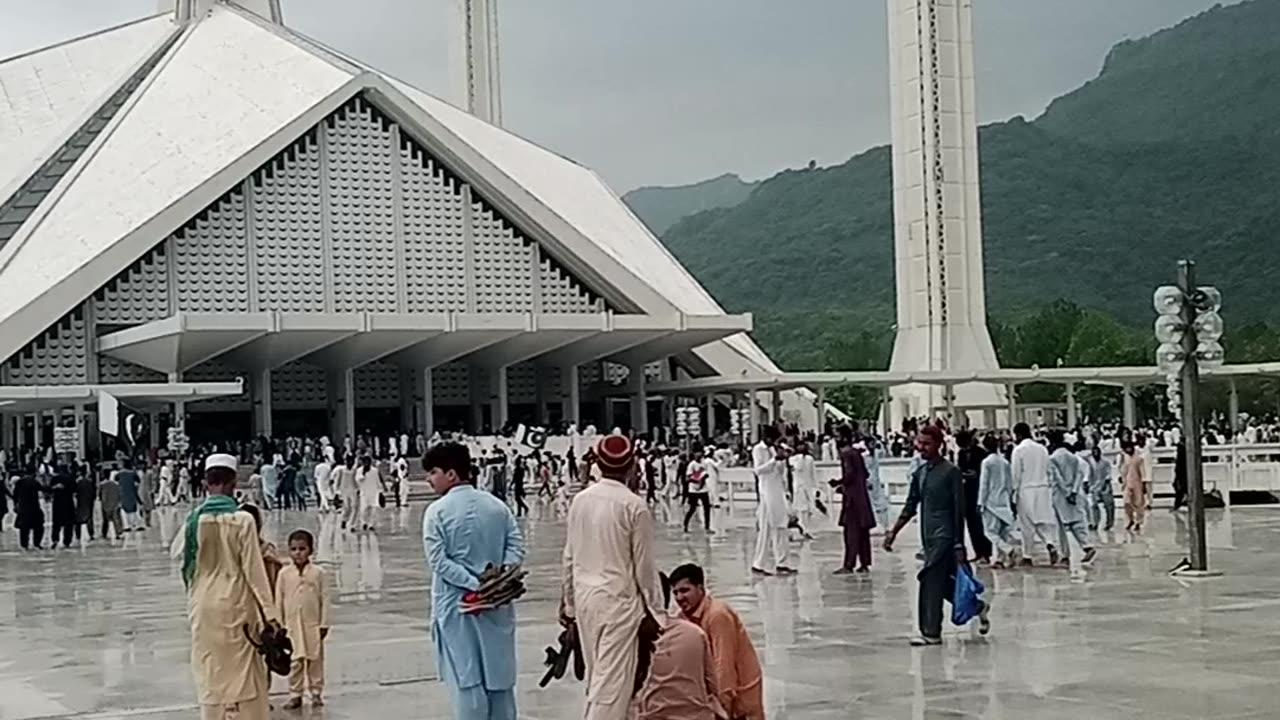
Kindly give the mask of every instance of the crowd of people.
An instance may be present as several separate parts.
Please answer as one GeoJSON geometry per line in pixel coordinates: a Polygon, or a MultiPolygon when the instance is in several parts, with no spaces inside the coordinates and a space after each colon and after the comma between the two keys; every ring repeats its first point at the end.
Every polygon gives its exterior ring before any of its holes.
{"type": "MultiPolygon", "coordinates": [[[[655,525],[664,521],[690,532],[697,518],[708,535],[725,489],[722,475],[728,467],[748,467],[756,480],[755,542],[750,571],[760,577],[792,575],[791,545],[814,540],[815,513],[835,513],[845,554],[835,574],[865,575],[873,563],[872,534],[881,533],[884,551],[892,551],[906,524],[920,520],[918,646],[940,644],[945,604],[957,598],[957,585],[975,563],[1001,569],[1044,563],[1078,572],[1095,558],[1101,531],[1112,530],[1118,483],[1129,531],[1140,532],[1150,507],[1151,447],[1181,443],[1176,433],[1086,427],[1070,432],[1020,423],[1007,432],[951,432],[944,421],[920,421],[887,438],[846,424],[807,434],[781,424],[762,426],[758,444],[690,440],[672,445],[619,433],[579,436],[558,452],[505,439],[481,444],[473,438],[350,438],[336,446],[326,438],[257,439],[225,453],[193,448],[188,459],[156,454],[119,457],[108,467],[45,458],[13,476],[2,495],[14,502],[22,547],[41,547],[48,507],[55,545],[95,539],[94,507],[98,507],[102,538],[145,529],[156,506],[195,503],[173,546],[191,597],[192,661],[203,717],[266,718],[270,646],[287,635],[294,651],[276,671],[289,676],[289,708],[323,703],[324,648],[331,618],[325,572],[310,560],[316,542],[304,529],[289,534],[287,559],[261,538],[261,511],[297,509],[339,514],[343,530],[373,532],[381,506],[409,503],[409,475],[422,471],[436,498],[423,515],[423,543],[432,576],[432,624],[440,672],[459,718],[515,718],[515,598],[525,551],[521,522],[530,491],[567,525],[561,572],[562,641],[582,654],[587,684],[587,718],[764,718],[763,684],[759,659],[734,608],[707,593],[704,569],[689,563],[658,573],[655,525]],[[911,445],[908,499],[893,519],[880,464],[903,443],[911,445]],[[816,457],[839,463],[837,479],[819,484],[816,457]],[[229,623],[252,629],[244,638],[216,631],[229,623]],[[228,573],[229,562],[252,572],[228,573]]],[[[990,632],[990,603],[975,595],[971,609],[981,635],[990,632]]]]}

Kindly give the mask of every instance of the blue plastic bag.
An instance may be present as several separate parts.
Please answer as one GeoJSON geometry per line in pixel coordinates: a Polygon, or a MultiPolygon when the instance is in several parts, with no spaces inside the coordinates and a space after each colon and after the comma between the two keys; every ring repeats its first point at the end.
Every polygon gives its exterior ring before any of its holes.
{"type": "Polygon", "coordinates": [[[971,566],[967,563],[962,563],[957,567],[952,605],[952,622],[958,626],[963,626],[979,614],[983,604],[980,596],[985,592],[985,588],[972,572],[971,566]]]}

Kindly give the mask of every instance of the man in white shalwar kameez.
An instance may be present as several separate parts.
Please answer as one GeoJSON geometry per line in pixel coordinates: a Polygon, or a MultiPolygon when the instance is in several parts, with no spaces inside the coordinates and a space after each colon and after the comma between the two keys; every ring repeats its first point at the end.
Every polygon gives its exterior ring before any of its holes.
{"type": "Polygon", "coordinates": [[[602,479],[576,494],[569,511],[563,559],[563,589],[561,605],[561,622],[577,624],[586,665],[587,697],[586,720],[625,720],[629,715],[639,661],[638,638],[643,624],[656,627],[655,615],[662,612],[662,597],[653,559],[654,523],[646,502],[627,487],[635,472],[635,456],[629,438],[612,435],[601,438],[596,449],[596,462],[602,479]]]}
{"type": "Polygon", "coordinates": [[[268,720],[269,675],[265,662],[245,636],[245,627],[253,638],[260,636],[265,623],[278,628],[280,619],[267,577],[254,518],[240,509],[234,498],[238,460],[232,455],[213,454],[205,460],[207,499],[191,512],[183,529],[178,532],[172,547],[173,556],[182,558],[182,576],[189,592],[188,607],[192,645],[190,665],[195,680],[201,720],[268,720]]]}
{"type": "Polygon", "coordinates": [[[331,478],[333,470],[331,461],[327,457],[314,468],[313,475],[320,512],[327,513],[332,509],[332,491],[331,478]]]}
{"type": "Polygon", "coordinates": [[[800,443],[795,454],[787,460],[792,472],[793,486],[792,508],[796,514],[804,539],[812,539],[811,531],[813,521],[818,485],[815,460],[809,453],[808,444],[800,443]]]}
{"type": "Polygon", "coordinates": [[[757,478],[759,490],[759,501],[757,509],[757,539],[752,567],[752,572],[763,575],[795,573],[788,565],[789,552],[788,527],[789,508],[786,495],[786,455],[776,445],[780,434],[775,426],[765,426],[762,440],[752,448],[753,470],[757,478]]]}
{"type": "Polygon", "coordinates": [[[1054,544],[1058,534],[1057,519],[1053,506],[1053,495],[1049,480],[1049,454],[1046,447],[1032,439],[1030,427],[1025,423],[1018,423],[1014,429],[1015,438],[1018,442],[1011,455],[1011,470],[1013,487],[1023,539],[1022,565],[1031,565],[1034,539],[1038,538],[1046,546],[1051,566],[1058,563],[1058,551],[1054,544]]]}

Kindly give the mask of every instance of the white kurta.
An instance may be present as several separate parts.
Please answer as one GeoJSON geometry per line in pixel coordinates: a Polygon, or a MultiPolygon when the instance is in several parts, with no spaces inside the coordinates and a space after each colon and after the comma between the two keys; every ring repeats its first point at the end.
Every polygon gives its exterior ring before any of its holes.
{"type": "Polygon", "coordinates": [[[784,462],[775,458],[774,449],[760,441],[752,450],[753,470],[758,480],[760,500],[757,511],[757,518],[760,528],[786,528],[788,523],[788,506],[786,496],[786,472],[784,462]]]}
{"type": "Polygon", "coordinates": [[[793,498],[792,503],[794,511],[799,514],[811,514],[815,509],[816,494],[818,489],[815,460],[812,456],[805,454],[799,454],[791,457],[788,461],[792,471],[793,489],[793,498]]]}
{"type": "Polygon", "coordinates": [[[1019,443],[1012,452],[1011,460],[1013,489],[1016,494],[1020,519],[1037,525],[1044,524],[1056,525],[1056,516],[1053,509],[1052,494],[1048,474],[1049,454],[1046,447],[1030,439],[1026,439],[1019,443]]]}
{"type": "Polygon", "coordinates": [[[379,504],[379,495],[382,490],[380,471],[372,464],[368,470],[357,470],[357,483],[361,508],[377,508],[379,504]]]}
{"type": "Polygon", "coordinates": [[[587,668],[588,717],[612,717],[619,709],[623,718],[630,700],[637,666],[637,631],[646,611],[656,616],[662,612],[662,601],[652,553],[654,538],[653,519],[645,501],[616,480],[602,479],[577,494],[572,503],[567,520],[567,536],[563,556],[563,602],[566,614],[577,619],[587,668]],[[603,715],[597,707],[610,707],[603,715]]]}

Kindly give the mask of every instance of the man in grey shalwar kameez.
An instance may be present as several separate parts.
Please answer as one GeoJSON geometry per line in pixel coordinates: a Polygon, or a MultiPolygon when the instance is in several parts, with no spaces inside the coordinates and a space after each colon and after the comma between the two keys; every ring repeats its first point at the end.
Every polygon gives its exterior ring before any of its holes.
{"type": "MultiPolygon", "coordinates": [[[[965,542],[965,499],[962,473],[958,468],[941,455],[944,439],[940,429],[928,425],[917,435],[916,444],[923,462],[912,479],[908,499],[895,525],[885,535],[884,548],[890,552],[897,535],[924,506],[920,518],[924,565],[918,575],[918,615],[920,635],[911,639],[911,644],[917,646],[942,644],[943,601],[950,602],[954,594],[955,577],[960,564],[967,561],[965,542]]],[[[983,601],[979,616],[979,632],[984,635],[990,631],[989,604],[983,601]]]]}
{"type": "Polygon", "coordinates": [[[1060,544],[1063,563],[1068,562],[1071,552],[1067,537],[1068,533],[1074,536],[1082,549],[1081,562],[1086,564],[1092,561],[1096,553],[1089,538],[1085,508],[1084,484],[1086,479],[1081,469],[1081,464],[1076,455],[1065,441],[1065,433],[1061,430],[1056,429],[1049,432],[1048,437],[1050,450],[1049,467],[1049,479],[1053,494],[1053,508],[1058,520],[1060,544]]]}
{"type": "Polygon", "coordinates": [[[1013,530],[1014,521],[1012,477],[1010,463],[999,451],[999,440],[994,434],[987,434],[982,443],[988,454],[981,462],[979,475],[978,506],[986,535],[993,545],[994,555],[993,567],[999,568],[1015,564],[1015,544],[1013,530]]]}

